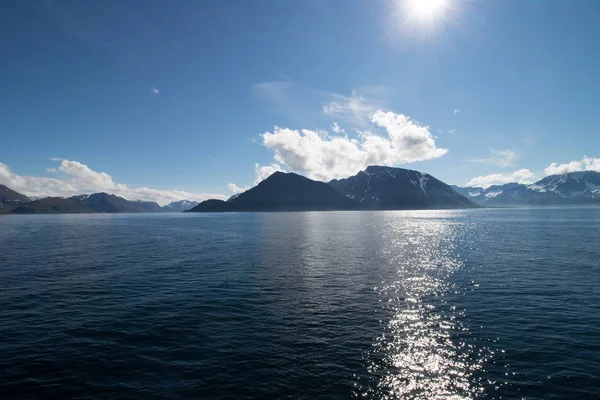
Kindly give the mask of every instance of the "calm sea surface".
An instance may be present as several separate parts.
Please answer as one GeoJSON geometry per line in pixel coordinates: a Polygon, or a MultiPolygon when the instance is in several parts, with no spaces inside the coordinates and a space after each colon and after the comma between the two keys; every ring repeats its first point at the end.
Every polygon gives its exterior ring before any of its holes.
{"type": "Polygon", "coordinates": [[[452,211],[117,215],[0,216],[0,398],[171,399],[279,398],[300,399],[596,399],[600,398],[600,209],[527,209],[452,211]]]}

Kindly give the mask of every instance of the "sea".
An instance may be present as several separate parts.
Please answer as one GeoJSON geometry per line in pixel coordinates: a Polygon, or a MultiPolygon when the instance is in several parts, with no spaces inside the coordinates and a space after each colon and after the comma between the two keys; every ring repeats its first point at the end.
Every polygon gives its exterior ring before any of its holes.
{"type": "Polygon", "coordinates": [[[279,213],[50,215],[0,216],[0,398],[5,399],[578,399],[600,399],[600,208],[532,208],[449,211],[316,212],[279,213]]]}

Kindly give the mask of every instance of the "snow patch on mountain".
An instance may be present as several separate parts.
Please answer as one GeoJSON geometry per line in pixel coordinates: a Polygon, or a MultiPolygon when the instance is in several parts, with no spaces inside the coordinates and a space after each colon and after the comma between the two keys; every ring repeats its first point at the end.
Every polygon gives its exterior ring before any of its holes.
{"type": "Polygon", "coordinates": [[[493,198],[494,198],[503,193],[503,191],[501,190],[497,191],[491,192],[485,194],[486,199],[493,198]]]}

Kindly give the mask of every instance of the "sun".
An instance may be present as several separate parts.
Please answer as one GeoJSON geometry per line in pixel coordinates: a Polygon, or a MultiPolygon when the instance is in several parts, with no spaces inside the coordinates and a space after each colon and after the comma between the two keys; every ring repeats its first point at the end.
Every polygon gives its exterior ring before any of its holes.
{"type": "Polygon", "coordinates": [[[385,10],[386,32],[385,34],[391,41],[405,44],[411,42],[431,42],[447,39],[449,32],[460,24],[462,11],[460,4],[461,0],[387,0],[388,5],[385,10]]]}
{"type": "Polygon", "coordinates": [[[438,14],[442,12],[446,2],[443,0],[408,0],[408,6],[409,10],[416,16],[420,18],[431,18],[438,14]]]}

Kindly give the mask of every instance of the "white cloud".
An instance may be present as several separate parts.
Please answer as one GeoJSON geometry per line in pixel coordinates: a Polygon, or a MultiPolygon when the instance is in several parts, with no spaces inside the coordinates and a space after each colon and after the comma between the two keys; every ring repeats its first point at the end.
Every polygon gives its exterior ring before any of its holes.
{"type": "Polygon", "coordinates": [[[587,170],[595,171],[600,172],[600,158],[593,158],[586,156],[580,161],[572,161],[566,164],[553,163],[544,170],[546,175],[554,175],[587,170]]]}
{"type": "Polygon", "coordinates": [[[159,92],[159,88],[158,90],[154,84],[152,86],[151,93],[154,94],[159,94],[160,90],[159,92]]]}
{"type": "Polygon", "coordinates": [[[250,187],[240,187],[233,183],[229,183],[228,185],[229,191],[235,194],[244,192],[250,189],[250,187]]]}
{"type": "Polygon", "coordinates": [[[467,186],[486,188],[493,185],[500,185],[515,182],[523,184],[528,184],[533,183],[536,179],[535,174],[528,169],[521,169],[509,174],[503,174],[499,173],[476,177],[470,180],[467,184],[467,186]]]}
{"type": "Polygon", "coordinates": [[[264,166],[260,166],[257,162],[255,165],[255,172],[256,178],[253,183],[256,185],[269,176],[275,172],[280,171],[284,171],[282,167],[278,164],[274,163],[264,166]]]}
{"type": "Polygon", "coordinates": [[[450,134],[452,134],[456,133],[456,129],[451,129],[447,132],[450,134]]]}
{"type": "Polygon", "coordinates": [[[88,194],[98,192],[106,192],[132,200],[154,201],[162,205],[184,199],[200,201],[210,198],[226,199],[226,196],[219,194],[198,194],[175,190],[160,190],[143,187],[131,188],[124,184],[115,182],[110,175],[92,170],[87,166],[77,161],[54,159],[60,161],[57,171],[59,175],[51,178],[45,177],[23,176],[11,171],[6,164],[0,163],[0,183],[4,184],[14,190],[23,194],[34,197],[53,196],[66,197],[79,194],[88,194]]]}
{"type": "Polygon", "coordinates": [[[287,166],[293,171],[308,175],[312,179],[327,181],[336,178],[344,178],[354,174],[370,165],[395,165],[438,158],[447,153],[448,149],[438,148],[428,126],[421,125],[402,114],[378,110],[370,115],[370,121],[374,126],[385,130],[387,138],[368,131],[360,132],[357,139],[346,136],[329,136],[326,132],[303,129],[299,131],[286,128],[275,127],[274,131],[262,134],[263,145],[274,152],[275,161],[287,166]]]}
{"type": "Polygon", "coordinates": [[[495,150],[491,149],[490,152],[491,153],[489,157],[464,160],[468,162],[483,163],[500,166],[501,167],[509,167],[514,166],[519,156],[516,152],[507,149],[503,150],[495,150]]]}
{"type": "Polygon", "coordinates": [[[563,174],[571,172],[581,171],[583,167],[580,161],[572,161],[569,163],[560,165],[556,163],[553,163],[544,170],[546,175],[550,175],[563,174]]]}
{"type": "Polygon", "coordinates": [[[582,161],[584,165],[584,169],[587,170],[593,171],[600,172],[600,158],[592,158],[585,156],[583,160],[582,161]]]}
{"type": "Polygon", "coordinates": [[[56,173],[58,172],[56,168],[46,168],[46,172],[52,173],[56,173]]]}
{"type": "MultiPolygon", "coordinates": [[[[256,178],[253,183],[255,185],[259,184],[263,180],[271,175],[275,172],[280,171],[284,171],[282,167],[278,164],[274,163],[267,165],[262,166],[255,162],[254,169],[256,178]]],[[[239,186],[234,183],[229,183],[228,187],[231,192],[235,194],[244,192],[250,189],[248,186],[244,187],[239,186]]]]}
{"type": "Polygon", "coordinates": [[[333,123],[331,126],[331,130],[336,134],[345,134],[345,130],[340,127],[338,123],[339,122],[333,122],[333,123]]]}
{"type": "Polygon", "coordinates": [[[453,110],[454,115],[456,115],[460,113],[461,111],[460,109],[456,108],[453,110]]]}

